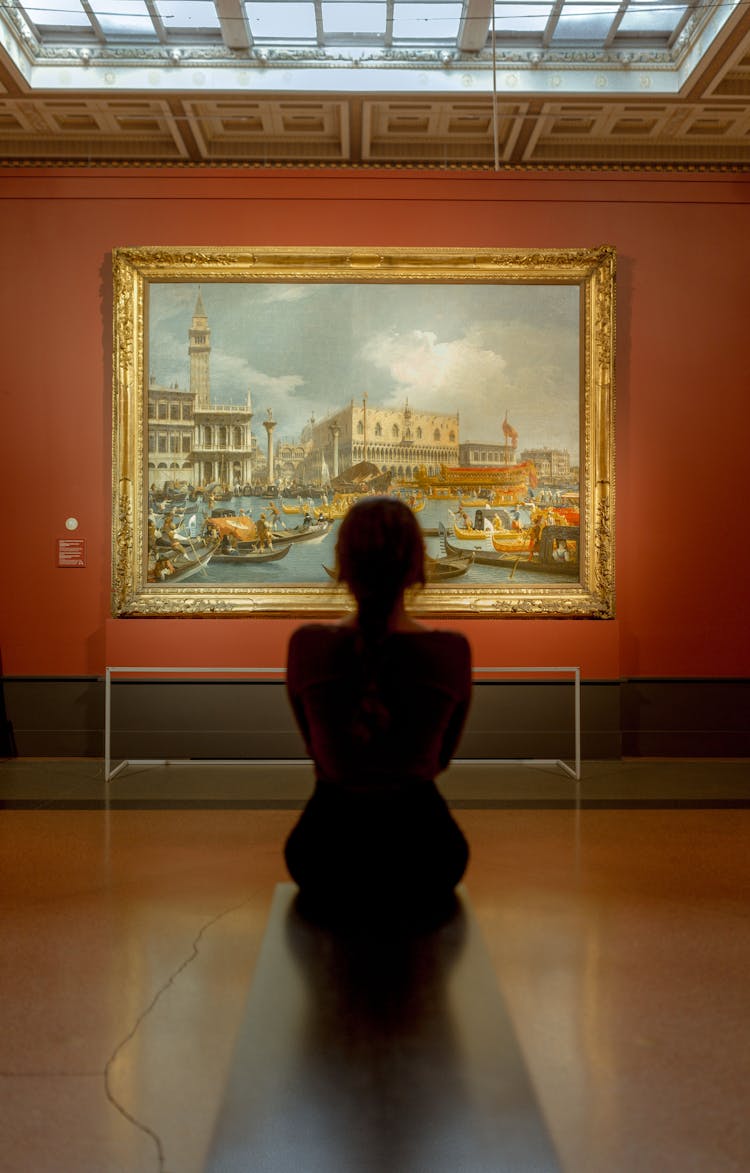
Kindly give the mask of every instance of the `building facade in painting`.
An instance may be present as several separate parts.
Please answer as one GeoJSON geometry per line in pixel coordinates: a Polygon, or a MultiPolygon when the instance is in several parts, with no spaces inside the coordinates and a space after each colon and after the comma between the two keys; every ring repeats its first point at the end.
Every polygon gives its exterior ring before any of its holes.
{"type": "Polygon", "coordinates": [[[569,451],[565,449],[556,449],[544,447],[524,450],[521,454],[521,460],[531,462],[535,467],[539,483],[560,484],[566,484],[573,479],[577,470],[572,469],[569,451]]]}
{"type": "Polygon", "coordinates": [[[421,466],[437,474],[442,463],[457,464],[459,448],[459,413],[424,412],[412,409],[407,402],[400,408],[384,407],[372,404],[365,395],[360,401],[351,400],[348,404],[319,421],[311,419],[302,431],[301,442],[305,455],[297,467],[297,478],[311,484],[324,484],[350,467],[364,461],[377,465],[381,471],[390,471],[394,480],[412,481],[421,466]]]}
{"type": "Polygon", "coordinates": [[[218,482],[226,486],[246,485],[252,482],[252,446],[251,423],[253,415],[250,389],[244,406],[212,403],[210,391],[210,330],[201,295],[199,291],[189,333],[190,389],[195,398],[194,418],[195,428],[194,460],[196,481],[204,485],[218,482]]]}
{"type": "Polygon", "coordinates": [[[509,451],[507,443],[500,442],[494,443],[488,440],[481,441],[469,441],[461,443],[459,447],[459,464],[463,466],[496,466],[515,462],[516,457],[513,449],[509,451]]]}
{"type": "Polygon", "coordinates": [[[276,439],[270,410],[262,424],[268,434],[259,440],[252,433],[253,410],[250,389],[244,403],[223,405],[212,401],[210,376],[211,330],[199,290],[188,333],[189,389],[161,385],[151,376],[148,389],[148,482],[159,491],[169,482],[184,481],[199,487],[217,483],[227,487],[268,484],[272,480],[281,487],[295,483],[322,487],[354,465],[366,461],[391,474],[393,481],[413,481],[418,474],[437,475],[443,465],[459,464],[459,414],[414,410],[407,401],[399,408],[371,405],[366,394],[318,421],[313,417],[303,426],[298,439],[276,439]]]}
{"type": "Polygon", "coordinates": [[[188,334],[189,374],[189,390],[159,385],[152,376],[148,389],[148,481],[158,490],[171,481],[187,481],[197,486],[218,483],[229,486],[252,484],[253,473],[258,474],[253,457],[258,451],[251,432],[253,414],[250,390],[243,405],[223,405],[211,402],[210,388],[210,330],[201,295],[199,291],[188,334]]]}
{"type": "Polygon", "coordinates": [[[193,459],[194,425],[193,421],[194,395],[175,386],[167,387],[158,385],[152,378],[149,383],[148,394],[148,452],[147,456],[149,485],[161,490],[166,482],[177,480],[193,480],[193,459]]]}

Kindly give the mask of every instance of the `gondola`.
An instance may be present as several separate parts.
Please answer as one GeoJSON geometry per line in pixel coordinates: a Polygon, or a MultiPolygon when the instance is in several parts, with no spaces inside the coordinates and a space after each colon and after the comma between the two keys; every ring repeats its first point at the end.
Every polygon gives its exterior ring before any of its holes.
{"type": "MultiPolygon", "coordinates": [[[[425,575],[427,583],[432,584],[462,576],[466,573],[475,560],[473,552],[466,553],[462,552],[454,556],[449,556],[438,558],[433,558],[428,555],[425,560],[425,575]]],[[[323,568],[330,578],[336,579],[336,571],[323,564],[323,568]]]]}
{"type": "Polygon", "coordinates": [[[213,555],[213,561],[225,564],[252,564],[279,560],[287,555],[292,544],[289,542],[283,545],[275,545],[270,548],[254,550],[241,550],[235,553],[226,552],[213,555]]]}
{"type": "Polygon", "coordinates": [[[481,542],[484,543],[488,542],[490,535],[489,531],[482,529],[476,529],[472,527],[463,527],[454,522],[453,529],[456,539],[463,541],[472,541],[477,543],[481,542]]]}
{"type": "Polygon", "coordinates": [[[172,564],[173,570],[163,577],[152,578],[150,573],[147,581],[162,585],[171,584],[178,581],[183,581],[191,577],[200,570],[206,568],[214,555],[217,546],[194,548],[194,556],[190,557],[186,554],[169,557],[166,550],[162,551],[164,558],[172,564]]]}
{"type": "MultiPolygon", "coordinates": [[[[575,578],[579,575],[579,563],[577,558],[570,561],[557,561],[552,555],[555,542],[565,541],[579,543],[579,528],[571,526],[547,526],[542,531],[539,555],[535,553],[531,558],[526,550],[515,554],[490,550],[474,550],[474,560],[477,565],[489,565],[521,572],[535,571],[575,578]]],[[[445,528],[441,525],[441,541],[447,555],[458,556],[463,552],[449,542],[445,528]]]]}
{"type": "Polygon", "coordinates": [[[438,558],[426,557],[425,564],[426,583],[438,583],[448,579],[456,578],[464,575],[475,561],[474,551],[438,558]]]}
{"type": "MultiPolygon", "coordinates": [[[[478,565],[487,565],[512,568],[519,560],[519,555],[516,556],[486,548],[477,548],[473,550],[474,562],[478,565]]],[[[445,526],[441,523],[439,527],[441,542],[447,556],[459,557],[464,551],[450,542],[445,526]]],[[[528,553],[520,555],[520,557],[528,557],[528,553]]],[[[534,567],[538,569],[538,562],[534,567]]]]}
{"type": "Polygon", "coordinates": [[[287,530],[282,530],[272,529],[271,534],[274,541],[283,543],[307,540],[317,537],[322,537],[328,532],[331,527],[331,522],[327,520],[317,522],[313,522],[306,526],[301,525],[287,530]]]}

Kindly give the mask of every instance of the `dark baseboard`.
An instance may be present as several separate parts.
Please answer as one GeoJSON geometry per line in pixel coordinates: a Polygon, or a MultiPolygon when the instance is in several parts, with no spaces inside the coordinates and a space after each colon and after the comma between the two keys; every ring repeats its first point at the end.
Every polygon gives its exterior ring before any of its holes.
{"type": "MultiPolygon", "coordinates": [[[[305,758],[305,750],[289,710],[283,682],[119,681],[112,685],[112,758],[273,759],[305,758]]],[[[750,757],[750,679],[682,679],[584,681],[581,690],[583,759],[604,760],[626,757],[750,757]]],[[[562,682],[482,682],[475,684],[473,704],[457,757],[467,758],[573,758],[573,685],[562,682]]],[[[31,757],[102,757],[104,752],[104,684],[101,678],[6,677],[2,683],[8,722],[19,755],[31,757]]]]}
{"type": "Polygon", "coordinates": [[[620,686],[622,743],[622,754],[629,757],[750,757],[750,680],[741,678],[649,679],[625,679],[620,686]]]}
{"type": "Polygon", "coordinates": [[[5,703],[5,694],[3,684],[2,659],[2,653],[0,648],[0,758],[17,757],[17,750],[13,726],[7,715],[5,703]]]}

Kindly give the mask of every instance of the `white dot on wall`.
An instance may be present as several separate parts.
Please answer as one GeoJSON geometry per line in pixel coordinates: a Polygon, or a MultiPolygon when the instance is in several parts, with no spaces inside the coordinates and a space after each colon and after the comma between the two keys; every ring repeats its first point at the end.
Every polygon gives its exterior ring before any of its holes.
{"type": "Polygon", "coordinates": [[[68,530],[73,531],[77,529],[79,524],[77,519],[73,517],[70,517],[66,520],[65,525],[68,530]]]}

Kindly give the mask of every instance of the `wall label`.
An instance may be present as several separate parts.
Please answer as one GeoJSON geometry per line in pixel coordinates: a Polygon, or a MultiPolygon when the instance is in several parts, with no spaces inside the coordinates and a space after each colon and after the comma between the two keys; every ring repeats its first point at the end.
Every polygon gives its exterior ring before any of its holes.
{"type": "Polygon", "coordinates": [[[59,539],[57,545],[57,566],[64,568],[80,568],[86,566],[86,539],[59,539]]]}

